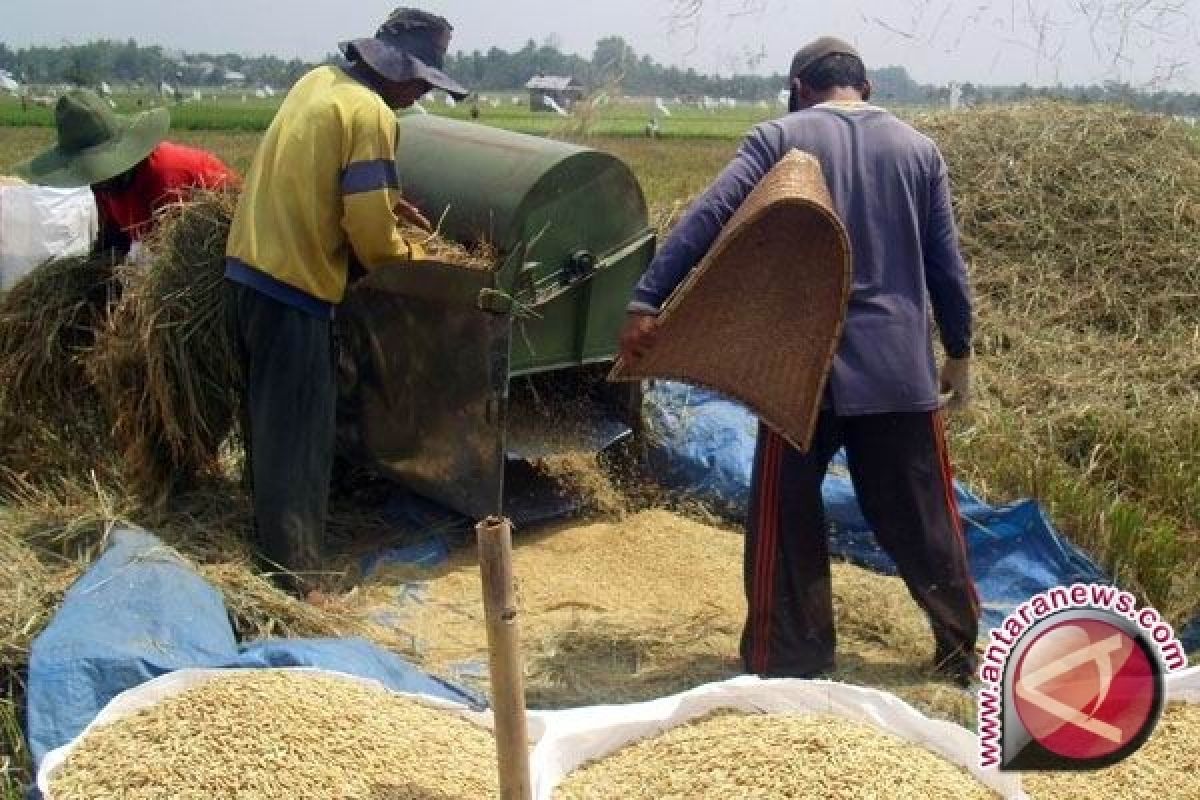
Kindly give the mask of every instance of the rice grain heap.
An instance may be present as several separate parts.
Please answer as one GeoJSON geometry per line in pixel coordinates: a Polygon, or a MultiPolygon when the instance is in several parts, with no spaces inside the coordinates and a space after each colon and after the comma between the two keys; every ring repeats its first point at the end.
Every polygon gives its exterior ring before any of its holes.
{"type": "Polygon", "coordinates": [[[1145,745],[1126,760],[1107,768],[1092,772],[1040,773],[1026,773],[1022,778],[1024,788],[1033,800],[1096,800],[1100,798],[1200,798],[1200,704],[1178,704],[1167,707],[1155,730],[1145,745]]]}
{"type": "MultiPolygon", "coordinates": [[[[574,521],[515,536],[513,560],[518,582],[522,643],[525,654],[527,701],[536,709],[648,700],[739,674],[738,644],[746,613],[742,571],[743,536],[664,511],[654,510],[600,522],[574,521]]],[[[838,680],[885,688],[930,714],[966,724],[975,717],[974,696],[941,681],[928,669],[934,652],[928,623],[899,578],[878,575],[850,565],[834,564],[833,573],[838,632],[838,680]]],[[[384,605],[379,611],[413,640],[416,662],[439,675],[483,688],[478,668],[487,662],[478,564],[472,549],[454,552],[447,564],[430,570],[376,575],[376,586],[366,589],[384,605]]]]}
{"type": "Polygon", "coordinates": [[[347,680],[312,673],[246,670],[210,681],[90,733],[52,778],[50,800],[93,800],[108,797],[126,800],[265,800],[277,798],[337,798],[341,800],[471,800],[497,796],[493,739],[489,732],[453,714],[347,680]]]}
{"type": "Polygon", "coordinates": [[[924,748],[895,737],[873,726],[837,717],[813,714],[802,715],[746,714],[721,711],[632,744],[569,775],[556,789],[554,800],[682,800],[694,798],[754,798],[758,800],[826,800],[954,798],[958,800],[993,798],[997,795],[974,779],[967,771],[924,748]]]}

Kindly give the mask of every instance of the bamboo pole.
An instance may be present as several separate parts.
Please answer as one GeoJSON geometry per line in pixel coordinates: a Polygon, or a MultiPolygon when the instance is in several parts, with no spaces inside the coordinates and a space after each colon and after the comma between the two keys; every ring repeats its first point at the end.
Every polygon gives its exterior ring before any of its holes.
{"type": "Polygon", "coordinates": [[[493,714],[501,796],[502,800],[531,800],[531,790],[522,662],[520,652],[511,545],[511,523],[505,518],[491,517],[476,525],[488,645],[493,714]]]}

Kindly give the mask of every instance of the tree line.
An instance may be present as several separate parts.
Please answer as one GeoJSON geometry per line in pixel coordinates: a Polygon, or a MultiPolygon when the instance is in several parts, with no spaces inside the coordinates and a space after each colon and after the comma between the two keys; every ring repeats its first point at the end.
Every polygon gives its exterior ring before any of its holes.
{"type": "Polygon", "coordinates": [[[237,54],[171,53],[159,46],[139,45],[133,38],[126,41],[101,40],[81,45],[66,45],[58,47],[34,46],[15,50],[0,42],[0,68],[10,72],[19,82],[37,84],[65,84],[81,86],[98,86],[101,82],[158,87],[161,82],[190,86],[218,86],[228,83],[226,76],[229,72],[241,73],[248,85],[288,87],[314,65],[298,59],[285,60],[274,56],[245,57],[237,54]]]}
{"type": "MultiPolygon", "coordinates": [[[[591,91],[614,90],[633,95],[672,97],[730,97],[750,102],[774,99],[787,83],[783,74],[718,76],[701,74],[694,69],[660,65],[647,55],[640,55],[619,35],[599,39],[589,57],[564,52],[553,36],[540,44],[531,39],[515,52],[493,47],[486,51],[458,52],[447,58],[447,71],[478,91],[519,89],[535,74],[570,75],[591,91]]],[[[96,86],[102,82],[157,87],[160,82],[185,86],[217,86],[228,83],[228,72],[240,73],[246,85],[287,88],[315,64],[296,59],[285,60],[274,56],[247,57],[235,54],[171,53],[159,46],[144,46],[131,39],[123,42],[107,40],[56,47],[37,46],[13,49],[0,42],[0,67],[26,83],[96,86]]],[[[1166,114],[1200,116],[1200,94],[1164,91],[1144,92],[1120,83],[1076,87],[982,86],[965,83],[956,88],[916,82],[902,66],[890,66],[870,71],[876,99],[883,104],[912,105],[946,104],[955,95],[965,104],[1024,101],[1041,98],[1058,98],[1086,102],[1114,102],[1166,114]]]]}

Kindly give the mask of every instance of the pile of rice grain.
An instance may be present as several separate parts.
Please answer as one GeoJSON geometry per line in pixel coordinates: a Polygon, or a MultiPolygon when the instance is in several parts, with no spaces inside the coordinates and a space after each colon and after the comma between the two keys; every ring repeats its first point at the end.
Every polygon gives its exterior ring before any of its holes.
{"type": "Polygon", "coordinates": [[[247,670],[213,680],[90,733],[52,778],[50,800],[89,800],[114,796],[127,800],[184,800],[292,798],[338,798],[342,800],[473,800],[497,795],[493,739],[489,732],[453,714],[347,680],[305,672],[247,670]]]}
{"type": "Polygon", "coordinates": [[[964,769],[919,746],[897,738],[873,726],[827,715],[768,715],[719,712],[626,747],[569,775],[555,792],[555,800],[703,798],[755,798],[759,800],[847,800],[870,797],[903,800],[934,797],[961,800],[997,797],[964,769]]]}
{"type": "MultiPolygon", "coordinates": [[[[743,536],[666,511],[652,510],[601,522],[573,521],[515,536],[513,560],[518,586],[519,622],[526,669],[527,700],[535,709],[650,700],[740,673],[738,646],[746,612],[743,584],[743,536]]],[[[974,696],[938,679],[929,668],[934,649],[927,621],[899,578],[883,576],[846,564],[833,565],[833,592],[837,618],[839,667],[834,679],[888,689],[929,714],[967,725],[975,716],[974,696]]],[[[396,618],[396,629],[412,638],[416,660],[427,670],[481,688],[487,657],[478,563],[473,548],[456,551],[445,565],[415,574],[381,574],[367,591],[387,606],[380,612],[396,618]]]]}
{"type": "Polygon", "coordinates": [[[1168,707],[1148,742],[1129,758],[1110,767],[1093,772],[1041,773],[1027,773],[1022,778],[1025,789],[1033,800],[1096,800],[1100,798],[1200,798],[1200,704],[1179,704],[1168,707]]]}

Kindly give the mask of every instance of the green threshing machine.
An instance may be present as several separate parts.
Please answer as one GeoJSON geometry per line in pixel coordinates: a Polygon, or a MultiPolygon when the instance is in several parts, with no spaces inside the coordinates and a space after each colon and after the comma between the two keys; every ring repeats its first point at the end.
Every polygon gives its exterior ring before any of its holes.
{"type": "Polygon", "coordinates": [[[655,241],[641,188],[629,168],[613,155],[560,142],[432,116],[402,116],[397,163],[404,193],[450,239],[466,244],[486,242],[498,251],[497,267],[489,272],[427,261],[384,267],[364,278],[346,298],[341,327],[350,357],[343,370],[341,446],[414,491],[475,519],[505,511],[505,467],[563,450],[598,450],[628,434],[635,425],[640,396],[627,385],[607,384],[603,376],[614,357],[630,291],[654,253],[655,241]]]}

